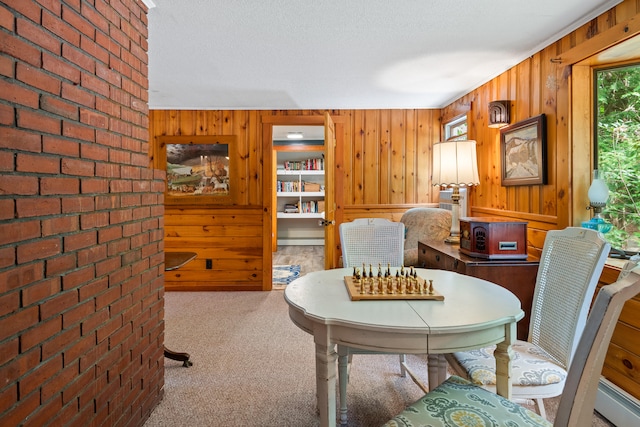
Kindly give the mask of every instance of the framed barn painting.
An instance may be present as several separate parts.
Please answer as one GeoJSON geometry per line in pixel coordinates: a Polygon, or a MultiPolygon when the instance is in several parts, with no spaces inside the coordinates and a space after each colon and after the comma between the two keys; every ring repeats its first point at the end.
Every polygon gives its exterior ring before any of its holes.
{"type": "Polygon", "coordinates": [[[545,115],[542,114],[500,129],[501,153],[502,166],[501,177],[502,186],[531,185],[546,184],[546,124],[545,115]]]}
{"type": "Polygon", "coordinates": [[[235,195],[238,190],[237,185],[237,175],[233,161],[236,148],[236,135],[224,135],[222,136],[164,136],[158,137],[158,148],[156,152],[161,159],[157,162],[160,167],[166,167],[165,204],[233,204],[235,200],[235,195]]]}

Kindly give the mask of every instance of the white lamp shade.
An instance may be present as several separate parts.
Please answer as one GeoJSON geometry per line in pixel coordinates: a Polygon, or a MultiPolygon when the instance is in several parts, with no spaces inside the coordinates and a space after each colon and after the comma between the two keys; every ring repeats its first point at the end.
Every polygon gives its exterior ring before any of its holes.
{"type": "Polygon", "coordinates": [[[470,140],[465,140],[461,141],[456,141],[436,143],[433,147],[433,167],[432,184],[443,186],[471,186],[479,184],[479,177],[477,164],[476,145],[476,141],[470,140]]]}
{"type": "Polygon", "coordinates": [[[600,204],[600,205],[604,206],[608,200],[609,194],[609,190],[604,180],[600,179],[594,179],[588,191],[588,197],[591,204],[596,205],[600,204]]]}

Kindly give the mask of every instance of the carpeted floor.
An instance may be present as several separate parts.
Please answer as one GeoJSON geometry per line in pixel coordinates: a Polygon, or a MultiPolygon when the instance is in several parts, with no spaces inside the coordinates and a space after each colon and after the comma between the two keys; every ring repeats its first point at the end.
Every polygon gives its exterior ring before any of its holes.
{"type": "MultiPolygon", "coordinates": [[[[290,319],[282,291],[267,292],[165,292],[165,344],[172,350],[189,352],[194,366],[185,369],[180,362],[165,359],[165,397],[145,423],[145,427],[185,426],[196,427],[224,426],[261,427],[284,426],[309,427],[318,425],[315,403],[315,351],[312,337],[295,326],[290,319]]],[[[381,425],[423,394],[410,378],[400,378],[398,355],[355,355],[347,394],[349,427],[373,427],[381,425]]],[[[285,247],[274,259],[274,265],[297,264],[301,265],[301,274],[322,268],[321,247],[285,247]]],[[[426,379],[426,356],[407,355],[408,360],[420,377],[426,379]]],[[[554,416],[558,399],[550,399],[545,402],[549,418],[554,416]]],[[[595,415],[593,426],[603,427],[612,425],[595,415]]]]}

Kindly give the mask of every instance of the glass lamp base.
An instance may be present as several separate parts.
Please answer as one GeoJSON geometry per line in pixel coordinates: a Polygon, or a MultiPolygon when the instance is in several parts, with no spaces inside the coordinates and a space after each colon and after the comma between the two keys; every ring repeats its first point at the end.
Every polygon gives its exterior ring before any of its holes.
{"type": "Polygon", "coordinates": [[[612,227],[612,224],[608,223],[601,218],[595,217],[588,221],[583,221],[581,224],[582,227],[598,231],[604,234],[610,231],[612,227]]]}

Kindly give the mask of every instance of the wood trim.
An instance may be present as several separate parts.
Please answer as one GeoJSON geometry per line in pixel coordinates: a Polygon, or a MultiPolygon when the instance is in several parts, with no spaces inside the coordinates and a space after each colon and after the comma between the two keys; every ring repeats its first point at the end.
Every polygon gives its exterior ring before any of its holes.
{"type": "Polygon", "coordinates": [[[559,57],[551,58],[551,62],[569,65],[577,63],[583,60],[624,41],[640,33],[640,17],[634,16],[628,20],[615,25],[593,37],[564,52],[559,57]]]}

